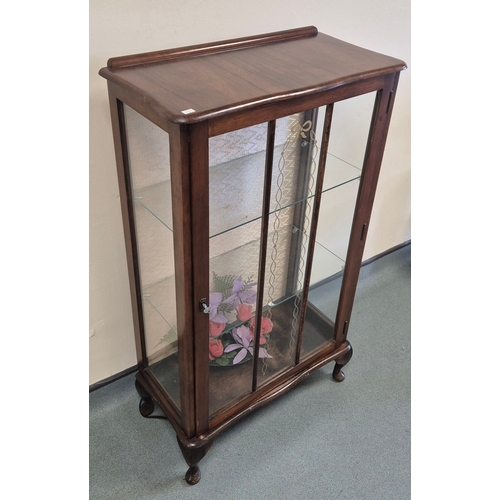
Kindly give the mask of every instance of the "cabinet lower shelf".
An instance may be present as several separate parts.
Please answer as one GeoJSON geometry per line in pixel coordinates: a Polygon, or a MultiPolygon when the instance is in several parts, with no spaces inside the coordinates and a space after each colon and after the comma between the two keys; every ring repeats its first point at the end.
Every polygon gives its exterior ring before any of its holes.
{"type": "MultiPolygon", "coordinates": [[[[253,367],[253,361],[241,364],[225,367],[210,367],[209,382],[209,409],[211,418],[215,418],[220,412],[225,411],[231,406],[251,395],[253,367]]],[[[293,313],[294,303],[289,300],[281,304],[273,309],[273,319],[274,327],[268,351],[274,357],[266,359],[265,375],[260,371],[257,379],[259,388],[271,382],[284,373],[295,366],[295,357],[296,335],[291,336],[289,328],[290,318],[293,313]]],[[[301,349],[301,359],[305,358],[329,344],[333,344],[334,322],[313,305],[309,303],[306,314],[301,349]]],[[[177,352],[152,365],[147,369],[165,390],[178,408],[180,408],[180,399],[178,375],[179,371],[177,352]]],[[[262,371],[262,359],[258,365],[262,371]]],[[[203,342],[207,334],[203,333],[203,342]]]]}

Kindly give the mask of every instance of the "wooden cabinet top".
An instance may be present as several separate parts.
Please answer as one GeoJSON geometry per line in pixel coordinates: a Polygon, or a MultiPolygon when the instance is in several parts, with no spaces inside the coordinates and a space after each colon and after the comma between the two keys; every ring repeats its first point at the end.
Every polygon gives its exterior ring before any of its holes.
{"type": "Polygon", "coordinates": [[[107,67],[100,70],[99,74],[150,106],[170,121],[176,123],[193,123],[222,116],[232,112],[246,110],[297,97],[305,97],[354,82],[397,72],[406,68],[405,62],[342,41],[318,32],[314,26],[200,45],[113,58],[108,61],[107,67]]]}

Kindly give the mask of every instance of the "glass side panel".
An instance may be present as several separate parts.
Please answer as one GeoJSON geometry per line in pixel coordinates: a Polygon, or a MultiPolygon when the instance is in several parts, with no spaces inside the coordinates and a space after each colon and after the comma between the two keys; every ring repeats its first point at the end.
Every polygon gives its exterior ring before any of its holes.
{"type": "Polygon", "coordinates": [[[301,357],[333,339],[333,327],[336,315],[345,262],[347,254],[349,239],[359,184],[358,179],[322,194],[322,207],[318,221],[317,234],[311,276],[311,281],[306,312],[307,324],[310,331],[304,330],[303,339],[301,347],[301,357]],[[336,256],[342,264],[338,266],[332,265],[331,255],[336,256]]]}
{"type": "Polygon", "coordinates": [[[362,166],[364,158],[374,105],[376,92],[373,92],[335,103],[330,135],[329,152],[339,158],[352,165],[362,166]]]}
{"type": "Polygon", "coordinates": [[[173,236],[171,228],[171,203],[169,149],[169,141],[168,134],[124,104],[129,155],[130,171],[134,202],[133,206],[138,255],[146,355],[150,370],[165,389],[176,405],[180,409],[179,382],[179,371],[177,355],[177,333],[175,279],[173,244],[173,236]],[[170,217],[170,225],[163,223],[170,217]]]}
{"type": "MultiPolygon", "coordinates": [[[[336,267],[327,263],[328,255],[334,254],[344,263],[346,259],[351,229],[359,186],[359,176],[342,183],[338,183],[335,189],[324,188],[319,215],[314,256],[312,263],[311,283],[309,293],[301,349],[301,359],[309,353],[332,341],[334,328],[343,276],[344,266],[336,267]]],[[[344,162],[332,164],[333,168],[325,172],[325,186],[331,185],[330,176],[337,175],[344,178],[344,164],[362,166],[366,147],[376,92],[335,103],[330,137],[329,154],[335,158],[342,158],[344,162]]]]}

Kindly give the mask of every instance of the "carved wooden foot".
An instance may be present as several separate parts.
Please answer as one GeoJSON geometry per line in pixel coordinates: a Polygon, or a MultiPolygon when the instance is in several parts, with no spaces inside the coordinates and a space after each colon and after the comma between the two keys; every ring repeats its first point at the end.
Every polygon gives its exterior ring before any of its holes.
{"type": "Polygon", "coordinates": [[[197,484],[200,480],[201,478],[201,474],[200,470],[198,466],[191,466],[188,470],[185,475],[185,479],[188,484],[193,485],[197,484]]]}
{"type": "Polygon", "coordinates": [[[332,375],[333,379],[338,382],[342,382],[345,378],[345,375],[342,369],[350,360],[352,356],[353,352],[352,346],[348,342],[348,351],[340,358],[336,362],[332,375]]]}
{"type": "Polygon", "coordinates": [[[136,380],[135,385],[137,391],[141,398],[141,401],[139,405],[139,410],[142,416],[145,417],[149,416],[154,410],[154,403],[152,398],[149,394],[140,383],[140,382],[136,380]]]}
{"type": "Polygon", "coordinates": [[[190,466],[188,470],[185,475],[185,479],[188,484],[192,485],[196,484],[200,481],[201,477],[201,473],[198,464],[210,449],[213,443],[213,440],[201,446],[197,447],[188,447],[184,446],[178,438],[177,438],[181,451],[188,465],[190,466]]]}

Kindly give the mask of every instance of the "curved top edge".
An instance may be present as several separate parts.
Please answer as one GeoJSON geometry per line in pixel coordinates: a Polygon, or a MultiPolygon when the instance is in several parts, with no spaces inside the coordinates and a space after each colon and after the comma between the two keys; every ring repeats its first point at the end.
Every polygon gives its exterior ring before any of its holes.
{"type": "MultiPolygon", "coordinates": [[[[188,125],[202,121],[214,119],[240,111],[253,109],[274,104],[287,99],[300,98],[311,96],[349,84],[356,80],[357,75],[353,75],[352,81],[346,80],[339,82],[325,82],[324,84],[310,88],[297,89],[291,92],[274,94],[266,96],[259,99],[253,99],[245,102],[241,102],[231,107],[224,107],[196,113],[182,115],[178,114],[173,114],[167,118],[173,123],[188,125]]],[[[388,68],[386,74],[397,73],[408,68],[402,60],[401,64],[388,68]]],[[[363,74],[365,80],[376,77],[378,75],[363,74]]]]}
{"type": "Polygon", "coordinates": [[[407,66],[404,61],[360,47],[318,32],[314,26],[250,37],[133,56],[128,56],[110,60],[120,63],[113,67],[104,67],[98,72],[101,76],[127,93],[129,98],[155,109],[156,115],[176,124],[191,124],[209,119],[216,119],[228,114],[270,105],[282,100],[306,97],[358,81],[364,81],[405,70],[407,66]],[[298,72],[286,69],[295,64],[303,70],[298,72]],[[186,72],[196,76],[186,84],[186,72]],[[164,64],[159,58],[168,58],[164,64]]]}
{"type": "Polygon", "coordinates": [[[107,67],[113,69],[121,68],[188,58],[208,54],[240,49],[254,46],[263,45],[300,38],[317,36],[318,30],[314,25],[298,28],[233,39],[212,43],[208,43],[177,48],[137,54],[112,58],[107,61],[107,67]]]}

